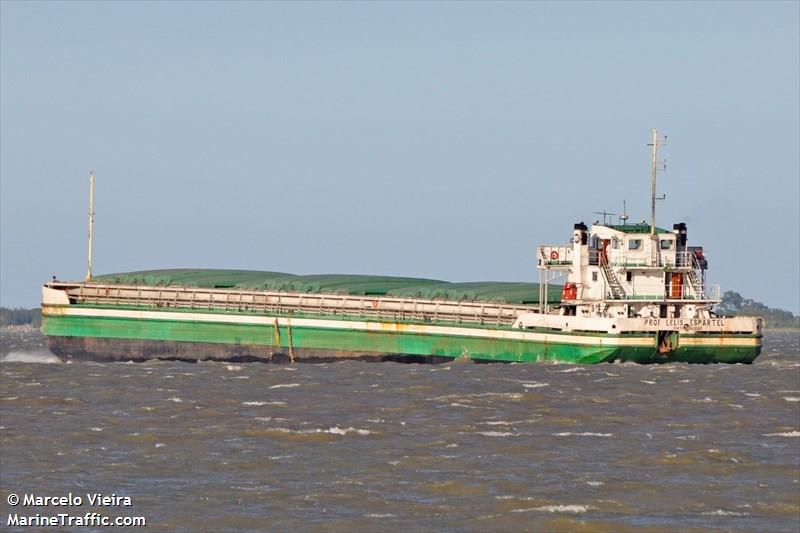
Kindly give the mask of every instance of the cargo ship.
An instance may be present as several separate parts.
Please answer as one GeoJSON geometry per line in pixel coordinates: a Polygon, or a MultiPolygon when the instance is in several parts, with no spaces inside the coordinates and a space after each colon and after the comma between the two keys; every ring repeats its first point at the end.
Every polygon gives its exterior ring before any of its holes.
{"type": "Polygon", "coordinates": [[[483,362],[556,362],[573,363],[630,362],[752,363],[761,351],[763,320],[757,317],[716,317],[712,308],[721,300],[719,287],[706,284],[707,259],[703,247],[688,245],[687,224],[677,222],[670,230],[655,226],[656,149],[662,143],[653,129],[652,222],[630,224],[624,214],[615,225],[607,220],[574,224],[570,242],[536,247],[540,283],[453,283],[428,279],[366,276],[299,276],[283,273],[233,270],[183,269],[123,273],[94,277],[92,273],[93,176],[90,180],[89,268],[85,281],[44,283],[42,305],[43,330],[50,350],[64,360],[143,360],[152,359],[260,361],[269,362],[326,361],[345,359],[421,362],[447,361],[460,358],[483,362]]]}

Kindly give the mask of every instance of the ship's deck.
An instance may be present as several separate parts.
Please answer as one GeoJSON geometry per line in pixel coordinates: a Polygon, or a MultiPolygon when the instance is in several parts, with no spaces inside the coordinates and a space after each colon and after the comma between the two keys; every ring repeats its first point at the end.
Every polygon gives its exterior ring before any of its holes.
{"type": "MultiPolygon", "coordinates": [[[[539,304],[539,284],[522,282],[476,282],[456,283],[432,279],[383,276],[331,274],[321,275],[297,275],[288,273],[264,271],[212,269],[166,269],[119,273],[96,276],[93,281],[97,283],[170,287],[174,286],[222,289],[226,288],[311,293],[343,294],[361,296],[382,296],[493,302],[513,304],[539,304]]],[[[548,303],[560,303],[561,286],[548,286],[548,303]]]]}

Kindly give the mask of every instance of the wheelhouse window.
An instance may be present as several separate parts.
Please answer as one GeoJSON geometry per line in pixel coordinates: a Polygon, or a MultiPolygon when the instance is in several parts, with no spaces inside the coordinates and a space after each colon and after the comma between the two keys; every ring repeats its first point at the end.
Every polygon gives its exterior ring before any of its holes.
{"type": "Polygon", "coordinates": [[[641,239],[630,239],[628,242],[628,249],[631,250],[639,250],[641,247],[641,239]]]}
{"type": "Polygon", "coordinates": [[[660,241],[660,248],[663,250],[668,250],[672,249],[672,245],[673,241],[670,239],[663,239],[661,240],[660,241]]]}

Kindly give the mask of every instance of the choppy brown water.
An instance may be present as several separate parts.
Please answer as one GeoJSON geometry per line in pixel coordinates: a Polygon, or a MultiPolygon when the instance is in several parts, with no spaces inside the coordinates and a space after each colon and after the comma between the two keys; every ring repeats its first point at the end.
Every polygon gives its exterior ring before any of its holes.
{"type": "Polygon", "coordinates": [[[38,364],[50,360],[30,337],[7,351],[0,369],[0,521],[5,525],[9,512],[53,514],[59,509],[10,507],[6,501],[10,493],[60,496],[98,492],[131,496],[131,508],[77,508],[80,514],[97,510],[109,515],[145,515],[150,531],[347,531],[800,531],[800,335],[774,332],[766,338],[764,353],[755,365],[484,365],[457,363],[436,366],[354,362],[289,366],[246,364],[161,362],[102,364],[38,364]]]}

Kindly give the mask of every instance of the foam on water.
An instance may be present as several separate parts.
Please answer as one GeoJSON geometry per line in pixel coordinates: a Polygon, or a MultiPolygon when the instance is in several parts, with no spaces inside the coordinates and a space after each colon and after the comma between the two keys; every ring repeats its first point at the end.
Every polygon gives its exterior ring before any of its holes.
{"type": "Polygon", "coordinates": [[[459,407],[471,409],[476,409],[479,407],[466,404],[455,402],[453,402],[449,404],[449,406],[454,407],[459,407]]]}
{"type": "Polygon", "coordinates": [[[800,431],[794,430],[796,431],[785,432],[781,432],[762,434],[763,436],[772,437],[800,437],[800,431]]]}
{"type": "Polygon", "coordinates": [[[559,433],[554,433],[551,435],[560,437],[573,436],[583,436],[602,437],[606,438],[609,437],[613,437],[613,433],[607,433],[585,432],[561,432],[559,433]]]}
{"type": "Polygon", "coordinates": [[[491,420],[480,422],[481,424],[493,426],[512,426],[521,424],[525,424],[537,422],[541,419],[526,419],[524,420],[507,421],[503,420],[491,420]]]}
{"type": "Polygon", "coordinates": [[[284,384],[278,384],[268,387],[269,389],[290,388],[298,387],[301,385],[298,383],[288,383],[284,384]]]}
{"type": "Polygon", "coordinates": [[[432,398],[432,400],[445,400],[449,399],[458,401],[461,400],[469,401],[473,398],[507,398],[513,400],[518,400],[523,398],[523,393],[488,392],[483,393],[463,394],[450,394],[432,398]]]}
{"type": "Polygon", "coordinates": [[[518,513],[539,511],[540,512],[558,513],[579,514],[585,513],[589,510],[596,509],[595,507],[587,505],[548,505],[544,506],[530,508],[514,509],[510,512],[518,513]]]}
{"type": "Polygon", "coordinates": [[[530,383],[522,383],[522,386],[527,389],[531,389],[545,387],[549,386],[549,383],[539,382],[532,382],[530,383]]]}
{"type": "Polygon", "coordinates": [[[0,363],[20,363],[43,364],[60,364],[64,362],[53,354],[46,350],[39,350],[35,351],[14,351],[10,352],[4,356],[0,357],[0,363]]]}
{"type": "Polygon", "coordinates": [[[500,437],[519,436],[519,433],[508,432],[490,431],[484,431],[482,432],[477,432],[477,434],[489,437],[500,437]]]}
{"type": "Polygon", "coordinates": [[[280,427],[268,428],[272,431],[281,433],[302,434],[320,434],[345,435],[352,433],[360,435],[369,435],[373,433],[372,431],[364,429],[355,428],[353,427],[341,428],[337,426],[333,426],[327,429],[319,428],[304,430],[298,430],[280,427]]]}
{"type": "Polygon", "coordinates": [[[341,428],[337,426],[333,426],[326,430],[316,430],[319,432],[334,434],[339,435],[345,435],[349,433],[355,433],[359,435],[368,435],[372,433],[370,430],[354,428],[353,427],[341,428]]]}

